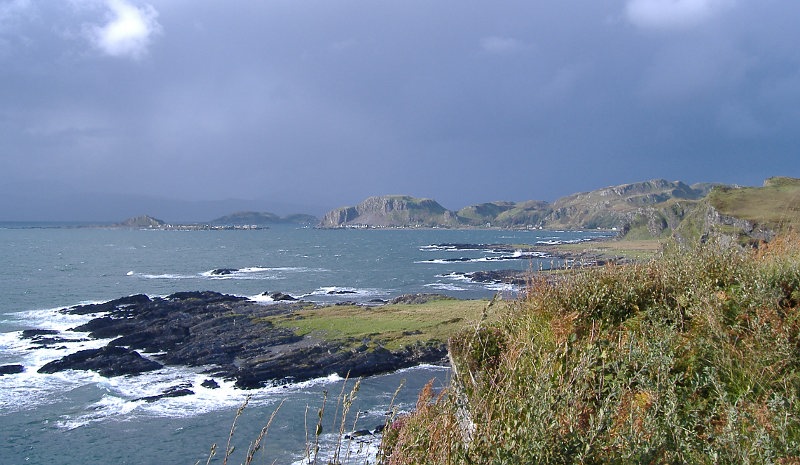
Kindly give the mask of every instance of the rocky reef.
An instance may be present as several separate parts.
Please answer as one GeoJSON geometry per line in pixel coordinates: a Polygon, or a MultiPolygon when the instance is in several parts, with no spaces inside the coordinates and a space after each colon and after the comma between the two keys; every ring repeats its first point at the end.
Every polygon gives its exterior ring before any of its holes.
{"type": "MultiPolygon", "coordinates": [[[[388,372],[422,363],[441,362],[447,357],[445,344],[422,344],[395,350],[321,339],[306,335],[301,336],[286,328],[274,326],[269,320],[270,316],[285,315],[313,305],[306,302],[290,301],[264,305],[239,297],[206,291],[176,293],[164,298],[141,295],[129,296],[103,303],[65,308],[62,312],[72,314],[99,315],[74,330],[89,333],[89,337],[100,339],[113,338],[105,347],[78,351],[44,365],[39,372],[52,373],[70,369],[95,371],[104,376],[133,375],[159,369],[166,365],[203,367],[213,383],[213,377],[235,380],[236,386],[246,389],[311,379],[336,373],[342,376],[366,376],[388,372]]],[[[53,334],[32,330],[27,333],[28,338],[54,338],[53,334]]],[[[20,368],[8,367],[5,371],[12,373],[20,368]]],[[[182,395],[182,390],[169,395],[182,395]]]]}

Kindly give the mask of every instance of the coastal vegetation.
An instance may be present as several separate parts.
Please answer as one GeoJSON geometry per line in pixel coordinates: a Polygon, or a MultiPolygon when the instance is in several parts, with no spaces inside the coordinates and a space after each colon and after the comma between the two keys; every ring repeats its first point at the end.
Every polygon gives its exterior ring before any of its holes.
{"type": "Polygon", "coordinates": [[[731,246],[729,242],[712,240],[687,246],[672,241],[653,260],[622,266],[610,266],[562,275],[559,280],[533,279],[525,298],[508,308],[498,308],[493,321],[485,320],[449,340],[454,373],[451,389],[437,395],[428,390],[421,393],[416,412],[395,422],[384,437],[385,464],[442,463],[796,463],[800,454],[800,340],[800,238],[789,233],[755,249],[731,246]]]}
{"type": "Polygon", "coordinates": [[[439,295],[427,297],[422,303],[396,303],[368,308],[358,305],[341,305],[321,307],[311,307],[288,314],[270,317],[266,319],[272,326],[290,329],[299,336],[311,336],[344,346],[350,344],[361,345],[366,343],[370,347],[384,347],[390,350],[396,350],[409,346],[424,344],[445,344],[450,336],[461,330],[471,322],[478,320],[488,302],[481,300],[459,300],[439,295]]]}
{"type": "Polygon", "coordinates": [[[760,188],[717,187],[697,203],[668,240],[628,240],[560,246],[579,251],[588,250],[633,258],[622,266],[612,264],[558,274],[556,279],[533,275],[524,297],[507,307],[501,307],[450,339],[449,350],[454,373],[450,388],[436,395],[430,388],[421,392],[415,413],[397,419],[387,431],[382,444],[383,464],[648,463],[800,463],[800,239],[795,228],[800,224],[800,180],[788,178],[771,178],[760,188]]]}

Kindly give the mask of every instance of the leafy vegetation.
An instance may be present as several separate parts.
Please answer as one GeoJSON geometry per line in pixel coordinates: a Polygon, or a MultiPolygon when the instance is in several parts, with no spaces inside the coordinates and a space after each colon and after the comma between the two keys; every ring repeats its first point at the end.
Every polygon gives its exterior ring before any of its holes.
{"type": "Polygon", "coordinates": [[[556,280],[534,279],[525,298],[488,319],[450,339],[454,366],[452,388],[436,397],[429,389],[421,393],[416,412],[395,422],[385,435],[382,461],[387,464],[650,463],[799,463],[800,450],[800,237],[784,236],[756,249],[729,247],[713,241],[687,249],[671,243],[652,261],[623,266],[612,266],[568,274],[556,280]]]}

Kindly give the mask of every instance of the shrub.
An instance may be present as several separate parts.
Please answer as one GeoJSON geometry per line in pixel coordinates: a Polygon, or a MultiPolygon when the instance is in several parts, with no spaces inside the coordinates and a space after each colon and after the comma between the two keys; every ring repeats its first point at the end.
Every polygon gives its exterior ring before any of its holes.
{"type": "Polygon", "coordinates": [[[556,279],[533,278],[525,298],[514,303],[504,316],[451,339],[451,354],[457,367],[451,389],[435,399],[429,397],[397,427],[389,463],[478,464],[563,463],[797,463],[800,450],[800,242],[796,236],[787,236],[751,251],[712,242],[687,249],[672,243],[652,262],[579,271],[556,279]]]}

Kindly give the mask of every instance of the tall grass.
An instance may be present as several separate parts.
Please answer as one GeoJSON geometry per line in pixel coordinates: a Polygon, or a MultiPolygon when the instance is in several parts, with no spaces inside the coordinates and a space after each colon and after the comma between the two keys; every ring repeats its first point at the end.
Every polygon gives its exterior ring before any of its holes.
{"type": "Polygon", "coordinates": [[[435,397],[429,390],[422,393],[415,413],[395,421],[384,436],[384,464],[659,463],[800,463],[800,238],[787,235],[751,251],[712,242],[687,249],[671,244],[652,262],[579,271],[554,280],[534,276],[526,296],[505,313],[450,339],[455,371],[451,389],[435,397]]]}

